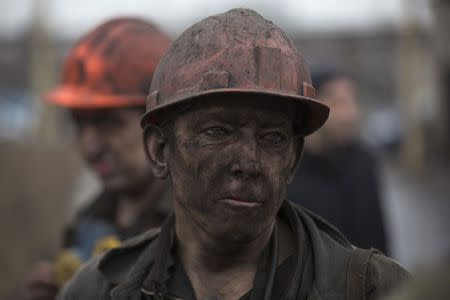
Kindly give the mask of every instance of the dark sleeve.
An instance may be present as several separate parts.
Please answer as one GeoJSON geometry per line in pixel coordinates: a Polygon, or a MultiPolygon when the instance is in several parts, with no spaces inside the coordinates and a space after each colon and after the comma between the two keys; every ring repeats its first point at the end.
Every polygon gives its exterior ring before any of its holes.
{"type": "Polygon", "coordinates": [[[379,167],[376,158],[369,152],[363,149],[361,153],[361,157],[360,159],[362,174],[360,174],[360,186],[355,188],[362,189],[362,195],[355,204],[357,206],[356,210],[356,215],[355,230],[361,230],[358,234],[358,247],[367,248],[376,248],[384,253],[387,253],[388,247],[385,226],[385,219],[382,210],[381,188],[379,174],[379,167]]]}
{"type": "Polygon", "coordinates": [[[76,213],[74,217],[69,224],[67,224],[63,230],[62,237],[62,242],[61,247],[64,249],[75,247],[78,243],[76,235],[77,227],[82,219],[88,216],[94,215],[96,206],[99,201],[98,199],[93,199],[89,204],[83,207],[78,211],[76,213]]]}
{"type": "Polygon", "coordinates": [[[101,257],[96,257],[96,258],[88,262],[73,276],[71,280],[66,283],[57,296],[57,300],[70,300],[93,299],[105,299],[105,293],[107,293],[109,289],[109,283],[98,270],[98,263],[101,257]]]}
{"type": "Polygon", "coordinates": [[[371,259],[368,267],[366,287],[366,300],[372,300],[379,299],[379,297],[387,294],[402,283],[411,278],[410,274],[398,264],[386,256],[379,254],[374,254],[371,259]]]}

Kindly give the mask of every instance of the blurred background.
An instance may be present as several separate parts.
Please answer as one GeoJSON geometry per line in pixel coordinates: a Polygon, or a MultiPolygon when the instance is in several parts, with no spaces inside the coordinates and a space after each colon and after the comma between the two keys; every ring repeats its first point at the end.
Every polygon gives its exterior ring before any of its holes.
{"type": "Polygon", "coordinates": [[[174,37],[191,24],[209,15],[222,12],[234,7],[251,7],[287,31],[297,44],[310,66],[329,65],[346,71],[357,80],[362,115],[360,129],[363,140],[376,152],[380,159],[383,196],[382,210],[386,219],[390,254],[409,270],[414,271],[448,256],[450,249],[450,1],[440,0],[276,0],[219,1],[197,0],[127,0],[0,0],[0,234],[2,242],[0,249],[0,299],[4,299],[21,285],[32,264],[40,258],[49,257],[58,249],[63,226],[78,207],[99,190],[97,181],[84,167],[73,141],[73,130],[66,112],[40,101],[41,95],[57,84],[63,62],[68,50],[81,35],[112,16],[129,15],[149,18],[174,37]]]}

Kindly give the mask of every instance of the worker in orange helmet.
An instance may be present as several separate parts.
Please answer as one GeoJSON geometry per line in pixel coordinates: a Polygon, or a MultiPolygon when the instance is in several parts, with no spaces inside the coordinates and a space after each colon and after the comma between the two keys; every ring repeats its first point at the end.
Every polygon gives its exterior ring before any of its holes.
{"type": "Polygon", "coordinates": [[[72,222],[64,236],[63,249],[53,262],[40,262],[33,270],[27,282],[26,299],[53,299],[61,285],[71,277],[81,264],[93,255],[119,245],[121,240],[135,235],[149,228],[160,226],[170,209],[167,185],[166,181],[155,178],[146,161],[140,130],[140,119],[145,110],[145,99],[156,67],[160,59],[170,44],[170,39],[152,23],[136,18],[116,18],[100,25],[79,40],[70,52],[65,63],[61,83],[57,88],[45,95],[44,99],[52,104],[68,109],[77,129],[77,140],[81,154],[89,168],[98,176],[103,186],[103,192],[85,208],[80,211],[72,222]]]}

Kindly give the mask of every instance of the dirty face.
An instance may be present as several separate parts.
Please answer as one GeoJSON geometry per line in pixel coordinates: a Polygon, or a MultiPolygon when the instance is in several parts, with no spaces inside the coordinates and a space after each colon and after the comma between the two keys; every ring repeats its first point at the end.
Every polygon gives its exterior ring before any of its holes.
{"type": "Polygon", "coordinates": [[[222,240],[243,242],[252,240],[273,224],[277,213],[284,199],[287,185],[295,168],[301,149],[298,145],[299,138],[294,135],[293,124],[294,109],[288,105],[262,103],[256,99],[233,101],[218,97],[206,104],[197,104],[176,118],[173,124],[172,135],[168,140],[167,165],[177,208],[183,210],[185,214],[209,235],[222,240]]]}
{"type": "Polygon", "coordinates": [[[137,108],[117,108],[113,109],[95,109],[91,110],[85,109],[72,110],[72,116],[77,128],[77,139],[82,156],[88,165],[100,178],[106,190],[120,191],[136,189],[145,184],[151,176],[151,172],[146,161],[145,154],[143,150],[141,132],[139,123],[142,110],[137,108]]]}
{"type": "Polygon", "coordinates": [[[330,115],[324,127],[319,131],[324,135],[324,139],[336,146],[345,145],[353,141],[357,134],[357,124],[359,120],[359,112],[357,102],[357,92],[354,82],[350,79],[343,77],[331,80],[323,85],[318,92],[319,99],[330,106],[330,115]]]}

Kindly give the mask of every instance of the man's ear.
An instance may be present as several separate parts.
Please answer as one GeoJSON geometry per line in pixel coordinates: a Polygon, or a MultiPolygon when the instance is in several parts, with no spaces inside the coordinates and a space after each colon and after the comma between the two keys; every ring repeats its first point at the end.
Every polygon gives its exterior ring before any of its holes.
{"type": "Polygon", "coordinates": [[[145,153],[151,169],[156,178],[163,179],[168,176],[168,169],[165,151],[167,144],[167,138],[161,128],[155,125],[149,125],[145,127],[143,135],[145,153]]]}
{"type": "Polygon", "coordinates": [[[295,155],[294,158],[293,162],[291,166],[290,175],[288,181],[289,185],[292,182],[296,172],[298,166],[301,160],[303,155],[304,145],[304,140],[305,140],[303,136],[299,137],[298,136],[296,143],[296,147],[294,155],[295,155]]]}

